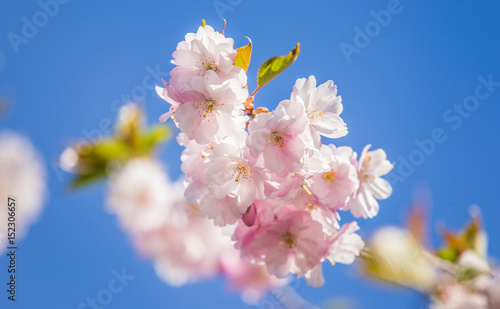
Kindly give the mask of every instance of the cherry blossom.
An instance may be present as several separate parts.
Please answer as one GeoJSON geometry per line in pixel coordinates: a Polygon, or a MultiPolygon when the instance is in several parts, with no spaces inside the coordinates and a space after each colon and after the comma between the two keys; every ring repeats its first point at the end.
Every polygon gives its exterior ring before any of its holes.
{"type": "Polygon", "coordinates": [[[264,262],[269,272],[279,278],[285,278],[290,271],[302,277],[310,270],[322,261],[327,252],[327,248],[325,246],[327,235],[323,233],[321,224],[313,219],[308,211],[290,211],[282,217],[270,224],[259,228],[245,245],[248,246],[248,252],[252,257],[258,261],[264,262]]]}
{"type": "Polygon", "coordinates": [[[0,227],[0,251],[7,247],[8,222],[7,217],[9,212],[7,208],[7,203],[15,203],[16,232],[16,241],[24,237],[27,233],[31,224],[37,220],[42,210],[47,197],[46,176],[46,171],[39,154],[29,139],[22,135],[8,131],[2,131],[0,134],[0,171],[0,196],[4,204],[5,210],[0,211],[0,221],[4,223],[0,227]],[[11,197],[14,201],[10,200],[11,197]]]}
{"type": "Polygon", "coordinates": [[[355,217],[372,218],[378,214],[379,209],[379,205],[376,199],[387,199],[392,193],[392,189],[388,181],[380,177],[392,170],[393,166],[386,158],[386,153],[381,148],[374,151],[367,151],[372,145],[368,145],[364,148],[359,160],[357,169],[360,183],[359,188],[349,203],[348,206],[351,212],[355,217]]]}
{"type": "Polygon", "coordinates": [[[324,162],[325,168],[311,177],[309,182],[312,193],[317,196],[320,202],[332,208],[344,208],[350,197],[359,186],[359,182],[356,169],[351,163],[349,159],[349,152],[341,152],[337,153],[335,146],[331,145],[322,145],[321,152],[324,162]]]}
{"type": "Polygon", "coordinates": [[[324,83],[316,87],[316,80],[314,76],[310,76],[307,80],[304,78],[296,80],[291,97],[292,103],[304,105],[309,123],[309,127],[311,135],[317,147],[321,144],[320,135],[332,138],[344,137],[347,133],[347,126],[339,115],[342,113],[343,109],[340,96],[337,96],[337,88],[331,80],[324,83]]]}
{"type": "Polygon", "coordinates": [[[270,171],[280,176],[285,176],[290,173],[298,172],[303,162],[303,157],[305,153],[305,146],[307,142],[307,136],[303,133],[307,124],[307,119],[303,114],[303,106],[293,104],[288,100],[283,100],[271,114],[262,113],[257,115],[256,119],[250,122],[248,129],[249,133],[249,137],[247,143],[251,154],[255,159],[253,164],[262,156],[266,166],[270,171]]]}

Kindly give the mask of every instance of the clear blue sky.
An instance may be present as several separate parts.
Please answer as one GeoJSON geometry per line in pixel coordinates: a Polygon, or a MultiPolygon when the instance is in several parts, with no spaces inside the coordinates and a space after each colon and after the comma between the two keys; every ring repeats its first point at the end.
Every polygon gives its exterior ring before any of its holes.
{"type": "MultiPolygon", "coordinates": [[[[499,174],[500,86],[482,86],[478,77],[500,81],[500,3],[496,1],[448,1],[400,0],[399,5],[394,1],[303,1],[287,2],[220,0],[227,10],[219,15],[212,1],[195,1],[126,0],[117,2],[68,0],[46,19],[37,1],[10,1],[0,4],[0,94],[11,98],[13,105],[8,115],[0,120],[0,129],[10,128],[28,135],[43,154],[49,167],[50,199],[41,218],[20,246],[17,308],[75,308],[88,297],[94,297],[114,277],[110,271],[123,269],[136,277],[104,308],[206,308],[208,301],[218,308],[248,308],[236,294],[226,294],[222,279],[178,288],[170,288],[158,279],[150,263],[138,256],[113,217],[104,211],[105,185],[100,184],[74,194],[68,193],[67,186],[70,176],[50,167],[67,144],[106,128],[106,119],[114,119],[122,98],[134,95],[144,101],[150,121],[154,122],[168,107],[142,80],[158,68],[160,77],[169,78],[171,54],[187,32],[195,31],[203,20],[221,30],[221,16],[228,20],[226,34],[234,38],[237,46],[245,44],[248,35],[255,45],[249,73],[249,86],[253,91],[258,65],[271,56],[286,53],[299,41],[302,52],[293,66],[259,92],[256,103],[273,108],[280,100],[288,98],[296,79],[314,74],[320,83],[332,78],[337,85],[344,104],[343,118],[349,126],[349,136],[335,141],[339,145],[349,145],[359,152],[367,142],[386,150],[390,160],[397,164],[392,178],[401,177],[391,198],[382,202],[380,214],[373,220],[360,221],[363,237],[385,224],[400,224],[411,201],[413,189],[424,182],[431,188],[433,195],[432,227],[445,220],[448,227],[457,229],[467,221],[469,205],[476,204],[481,207],[490,237],[490,253],[500,258],[500,203],[498,197],[499,174]],[[433,150],[420,157],[415,141],[433,138],[438,142],[433,150]],[[380,24],[370,11],[392,10],[380,24]],[[36,19],[36,30],[26,28],[24,17],[29,21],[36,19]],[[340,45],[352,52],[347,58],[340,45]],[[356,34],[356,27],[371,38],[356,34]]],[[[310,288],[301,280],[297,292],[321,307],[331,298],[350,297],[361,308],[417,308],[423,303],[418,295],[396,288],[383,287],[359,278],[356,266],[329,266],[325,264],[326,285],[319,289],[310,288]]],[[[172,141],[162,149],[161,157],[170,168],[171,177],[178,178],[181,148],[172,141]]],[[[7,257],[0,258],[0,285],[6,280],[7,257]]],[[[0,307],[5,308],[6,295],[1,291],[0,307]]]]}

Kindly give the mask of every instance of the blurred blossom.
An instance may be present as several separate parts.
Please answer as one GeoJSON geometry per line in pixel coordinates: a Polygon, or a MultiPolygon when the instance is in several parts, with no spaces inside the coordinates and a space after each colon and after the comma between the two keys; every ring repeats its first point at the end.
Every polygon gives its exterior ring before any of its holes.
{"type": "Polygon", "coordinates": [[[366,254],[368,258],[362,260],[363,270],[369,275],[373,277],[412,288],[424,292],[430,289],[434,284],[436,273],[431,263],[425,258],[423,250],[410,233],[400,228],[389,226],[378,230],[372,237],[368,244],[368,249],[366,254]]]}
{"type": "MultiPolygon", "coordinates": [[[[499,279],[500,269],[490,264],[487,258],[487,237],[485,232],[481,227],[478,217],[474,217],[464,229],[458,232],[444,231],[443,236],[445,243],[443,247],[438,250],[427,248],[418,240],[412,236],[412,232],[401,228],[391,227],[384,227],[375,233],[363,255],[364,259],[362,264],[366,275],[392,283],[408,287],[424,293],[429,299],[431,309],[483,309],[500,308],[500,286],[499,279]]],[[[409,227],[414,230],[416,223],[422,223],[422,217],[416,217],[418,212],[413,211],[409,221],[413,224],[409,227]]],[[[416,229],[421,231],[420,227],[416,229]]]]}
{"type": "MultiPolygon", "coordinates": [[[[8,131],[2,131],[0,135],[0,198],[5,207],[9,197],[15,198],[15,206],[16,240],[25,236],[28,231],[30,225],[37,220],[41,212],[47,196],[46,172],[45,167],[40,156],[28,138],[19,134],[8,131]]],[[[7,229],[8,211],[6,206],[0,213],[0,250],[4,250],[7,245],[7,229]]]]}
{"type": "Polygon", "coordinates": [[[204,279],[208,279],[223,274],[228,278],[231,289],[241,291],[245,300],[249,302],[255,302],[272,289],[286,284],[286,280],[281,280],[269,275],[264,267],[241,259],[240,254],[234,247],[230,236],[234,227],[218,227],[209,219],[201,217],[196,203],[188,203],[184,195],[184,186],[182,181],[171,183],[160,164],[152,159],[141,158],[130,161],[109,178],[108,209],[117,215],[122,226],[129,234],[140,253],[154,261],[155,269],[159,277],[171,286],[178,286],[204,279]]]}

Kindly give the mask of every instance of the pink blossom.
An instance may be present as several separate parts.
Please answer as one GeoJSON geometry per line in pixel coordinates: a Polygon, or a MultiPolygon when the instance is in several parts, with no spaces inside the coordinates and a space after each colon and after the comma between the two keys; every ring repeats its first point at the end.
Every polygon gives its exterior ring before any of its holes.
{"type": "Polygon", "coordinates": [[[343,107],[341,101],[341,97],[337,95],[337,88],[331,80],[324,83],[316,87],[316,80],[314,76],[310,76],[307,80],[304,78],[296,80],[291,97],[292,103],[304,105],[308,120],[311,135],[317,147],[321,144],[320,135],[332,138],[338,138],[347,135],[347,126],[339,115],[342,113],[343,107]]]}
{"type": "Polygon", "coordinates": [[[225,37],[208,25],[199,28],[196,34],[192,33],[187,34],[184,41],[179,43],[176,50],[172,55],[174,59],[171,62],[177,66],[170,72],[172,86],[182,92],[191,78],[197,76],[202,76],[207,72],[213,72],[220,76],[221,80],[226,80],[232,78],[238,79],[243,78],[242,85],[246,85],[246,76],[241,68],[233,65],[237,53],[233,46],[234,44],[233,39],[225,37]]]}
{"type": "Polygon", "coordinates": [[[214,72],[210,71],[205,74],[203,78],[199,77],[192,80],[192,90],[183,93],[182,102],[178,107],[174,116],[180,130],[185,133],[188,138],[193,139],[200,144],[208,144],[214,140],[216,136],[222,138],[244,130],[244,119],[243,115],[238,115],[237,109],[242,109],[242,105],[248,95],[248,91],[242,88],[240,84],[232,80],[222,82],[214,72]]]}
{"type": "Polygon", "coordinates": [[[222,257],[222,267],[224,275],[227,277],[230,290],[238,290],[242,292],[242,296],[244,301],[250,304],[254,304],[260,300],[271,290],[281,287],[287,283],[287,279],[279,279],[269,274],[265,266],[250,262],[247,260],[241,258],[239,254],[228,254],[222,257]]]}
{"type": "Polygon", "coordinates": [[[332,244],[330,248],[330,252],[328,258],[332,263],[336,262],[344,264],[350,264],[354,262],[356,256],[358,256],[361,250],[364,246],[364,243],[359,235],[355,234],[359,227],[356,221],[350,223],[344,224],[341,229],[332,235],[331,240],[332,244]]]}
{"type": "Polygon", "coordinates": [[[171,105],[168,112],[163,114],[159,117],[160,122],[164,122],[173,116],[178,107],[181,103],[181,94],[179,94],[177,90],[170,86],[167,82],[162,79],[163,85],[164,83],[165,89],[158,86],[155,88],[158,95],[161,98],[171,105]]]}
{"type": "MultiPolygon", "coordinates": [[[[243,155],[244,139],[241,144],[232,144],[224,142],[215,146],[213,150],[213,155],[208,158],[207,165],[207,183],[212,194],[217,198],[222,198],[226,196],[236,197],[238,205],[245,209],[253,203],[256,198],[263,198],[265,175],[262,170],[255,166],[251,168],[243,155]]],[[[242,137],[246,138],[246,134],[242,137]]]]}
{"type": "Polygon", "coordinates": [[[323,170],[316,173],[309,179],[309,186],[312,192],[319,200],[322,203],[333,209],[339,209],[344,208],[349,198],[358,187],[359,183],[356,169],[349,160],[349,154],[341,148],[341,151],[338,152],[334,145],[323,145],[321,148],[321,153],[324,164],[323,170]]]}
{"type": "Polygon", "coordinates": [[[259,228],[247,244],[249,246],[248,250],[252,257],[259,261],[265,262],[269,273],[281,278],[286,277],[290,271],[301,276],[303,276],[316,265],[320,263],[325,256],[328,248],[326,247],[327,236],[323,233],[321,224],[313,220],[309,212],[305,211],[291,211],[274,222],[268,225],[259,228]]]}
{"type": "Polygon", "coordinates": [[[298,172],[303,162],[303,157],[305,153],[305,142],[308,142],[307,137],[304,132],[307,121],[302,106],[293,104],[288,100],[284,100],[278,106],[275,111],[269,114],[265,113],[258,114],[256,118],[250,122],[248,130],[250,134],[247,143],[250,153],[254,158],[254,163],[262,156],[268,170],[282,177],[290,173],[298,172]]]}
{"type": "Polygon", "coordinates": [[[371,218],[378,215],[379,205],[376,199],[387,199],[392,193],[392,189],[388,181],[379,177],[388,173],[394,167],[386,158],[386,153],[381,148],[374,151],[367,151],[372,145],[367,145],[363,150],[358,163],[358,167],[357,167],[360,184],[359,188],[350,201],[349,200],[348,206],[351,212],[356,217],[371,218]]]}
{"type": "MultiPolygon", "coordinates": [[[[8,245],[8,236],[12,236],[13,229],[8,220],[8,204],[16,204],[15,211],[16,224],[17,223],[15,231],[16,241],[25,237],[29,230],[31,224],[37,221],[42,211],[48,195],[45,166],[39,153],[28,138],[20,134],[5,130],[0,132],[0,197],[3,202],[3,208],[0,212],[0,254],[8,245]]],[[[61,163],[65,163],[62,157],[61,163]]]]}

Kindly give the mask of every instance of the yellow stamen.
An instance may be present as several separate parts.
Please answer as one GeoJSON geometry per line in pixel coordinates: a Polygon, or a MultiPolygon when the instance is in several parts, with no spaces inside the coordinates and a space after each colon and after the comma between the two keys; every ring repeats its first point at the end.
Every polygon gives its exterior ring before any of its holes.
{"type": "Polygon", "coordinates": [[[303,189],[307,192],[308,195],[312,195],[311,191],[307,188],[305,184],[302,184],[303,189]]]}
{"type": "Polygon", "coordinates": [[[317,205],[316,205],[312,203],[308,203],[307,205],[306,203],[306,207],[305,205],[307,211],[311,212],[316,209],[317,209],[317,205]]]}
{"type": "Polygon", "coordinates": [[[329,181],[335,181],[336,171],[334,171],[333,169],[327,172],[323,173],[322,178],[329,181]]]}
{"type": "Polygon", "coordinates": [[[212,70],[217,73],[219,72],[218,65],[212,62],[208,62],[202,61],[201,63],[205,72],[206,71],[212,70]]]}
{"type": "Polygon", "coordinates": [[[251,172],[251,170],[243,161],[239,161],[241,162],[238,162],[234,169],[237,174],[236,179],[235,177],[235,182],[239,182],[240,178],[241,177],[245,179],[248,179],[251,172]]]}
{"type": "Polygon", "coordinates": [[[297,237],[293,234],[288,231],[283,235],[282,239],[289,248],[290,249],[292,249],[295,244],[297,240],[297,237]]]}
{"type": "Polygon", "coordinates": [[[273,144],[273,146],[276,146],[283,147],[285,142],[286,142],[284,136],[283,136],[284,134],[280,132],[276,131],[272,131],[270,134],[270,140],[273,144]]]}
{"type": "Polygon", "coordinates": [[[206,118],[209,113],[212,113],[216,111],[217,103],[216,101],[210,98],[205,100],[205,113],[203,117],[206,118]]]}
{"type": "Polygon", "coordinates": [[[309,117],[311,120],[315,120],[315,118],[322,116],[322,112],[316,112],[318,113],[310,114],[309,117]]]}

